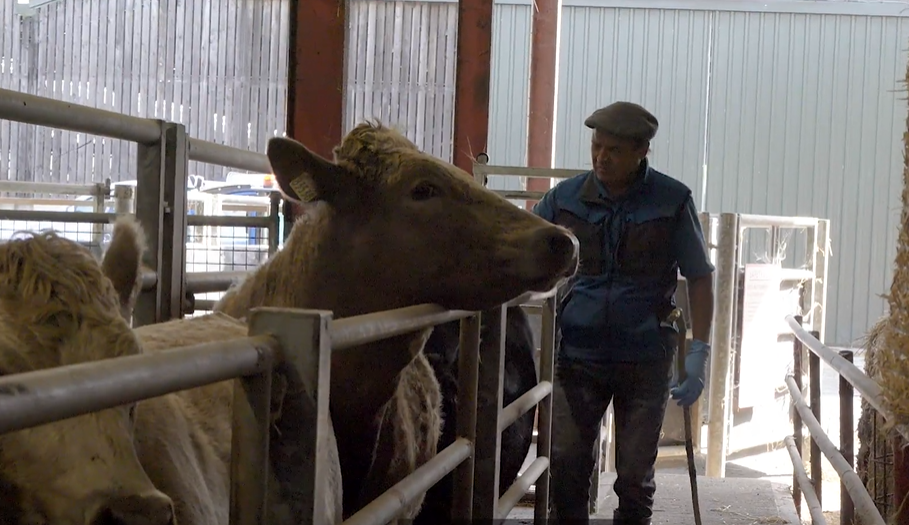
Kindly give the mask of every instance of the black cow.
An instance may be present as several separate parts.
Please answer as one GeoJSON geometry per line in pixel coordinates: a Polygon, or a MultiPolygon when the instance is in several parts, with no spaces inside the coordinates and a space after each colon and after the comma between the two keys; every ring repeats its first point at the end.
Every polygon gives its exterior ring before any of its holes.
{"type": "MultiPolygon", "coordinates": [[[[454,321],[436,327],[423,349],[433,368],[440,384],[443,397],[442,409],[444,424],[438,447],[439,452],[453,443],[456,437],[458,382],[458,365],[460,322],[454,321]]],[[[506,350],[503,383],[503,408],[534,387],[538,381],[534,357],[535,345],[528,315],[519,307],[509,307],[506,313],[506,350]]],[[[516,478],[532,444],[532,436],[536,407],[525,413],[516,421],[502,432],[501,443],[499,497],[507,490],[516,478]]],[[[421,511],[414,521],[414,525],[442,525],[451,522],[451,507],[453,491],[453,474],[449,474],[428,491],[421,511]]],[[[481,345],[498,344],[501,328],[498,318],[481,317],[481,345]]]]}

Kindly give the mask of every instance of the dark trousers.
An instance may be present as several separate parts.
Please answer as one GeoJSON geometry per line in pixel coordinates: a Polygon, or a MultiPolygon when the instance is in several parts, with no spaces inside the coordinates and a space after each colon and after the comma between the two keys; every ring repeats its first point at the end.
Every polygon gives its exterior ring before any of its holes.
{"type": "Polygon", "coordinates": [[[550,493],[554,523],[586,525],[589,519],[588,510],[590,479],[595,463],[594,447],[601,421],[610,402],[614,404],[617,478],[613,487],[620,503],[616,512],[616,523],[650,523],[655,490],[654,473],[663,419],[668,400],[673,360],[671,356],[665,360],[633,363],[596,364],[572,361],[560,356],[557,362],[553,392],[553,407],[550,493]]]}

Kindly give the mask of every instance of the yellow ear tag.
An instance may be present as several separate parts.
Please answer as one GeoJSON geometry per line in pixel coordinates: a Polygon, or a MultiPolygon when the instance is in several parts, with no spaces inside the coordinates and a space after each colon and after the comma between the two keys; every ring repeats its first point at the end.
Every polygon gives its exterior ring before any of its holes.
{"type": "Polygon", "coordinates": [[[310,176],[305,174],[302,174],[290,182],[290,186],[297,195],[300,200],[304,202],[311,202],[318,199],[318,194],[314,182],[310,176]]]}

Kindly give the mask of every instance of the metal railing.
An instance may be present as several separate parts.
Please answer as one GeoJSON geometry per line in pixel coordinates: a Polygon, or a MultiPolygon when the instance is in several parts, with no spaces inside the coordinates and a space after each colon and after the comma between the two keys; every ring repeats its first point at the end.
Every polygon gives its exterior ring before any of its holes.
{"type": "MultiPolygon", "coordinates": [[[[186,294],[196,280],[192,273],[186,273],[186,240],[187,226],[227,226],[268,228],[268,251],[273,254],[279,244],[280,216],[277,199],[272,200],[271,214],[266,217],[215,216],[187,215],[187,198],[188,164],[189,160],[259,172],[271,172],[270,164],[265,154],[189,138],[184,125],[156,119],[141,118],[0,88],[0,119],[129,141],[137,143],[137,183],[135,199],[135,216],[146,233],[148,248],[144,263],[155,275],[151,286],[144,287],[138,299],[133,320],[135,327],[179,317],[194,308],[194,297],[186,294]]],[[[59,212],[35,210],[0,210],[0,217],[13,220],[46,221],[103,225],[113,221],[119,213],[105,213],[103,209],[92,212],[59,212]]]]}
{"type": "MultiPolygon", "coordinates": [[[[841,479],[840,496],[840,524],[852,525],[857,515],[863,525],[885,525],[884,521],[871,496],[854,469],[855,442],[853,395],[855,391],[886,419],[892,421],[893,417],[882,401],[882,394],[879,384],[853,364],[854,352],[850,350],[835,351],[820,342],[818,331],[807,331],[802,327],[802,316],[787,315],[785,319],[793,335],[793,370],[785,379],[793,409],[793,434],[784,438],[793,466],[793,497],[797,510],[801,515],[801,497],[803,493],[814,525],[827,525],[821,510],[823,499],[821,454],[826,457],[841,479]],[[821,361],[836,371],[839,377],[840,444],[838,449],[824,431],[820,423],[821,413],[821,361]],[[803,426],[808,430],[810,441],[810,478],[805,471],[802,458],[803,426]],[[804,358],[807,350],[810,400],[806,403],[803,393],[804,358]]],[[[909,440],[909,427],[898,423],[893,430],[905,440],[909,440]]],[[[907,495],[894,492],[893,498],[900,503],[907,495]]],[[[898,525],[907,523],[907,516],[900,516],[898,525]]]]}
{"type": "MultiPolygon", "coordinates": [[[[422,305],[334,320],[331,312],[280,308],[253,308],[248,321],[248,338],[199,345],[5,376],[0,379],[0,387],[16,388],[17,396],[0,396],[0,433],[12,432],[63,419],[239,377],[232,422],[238,448],[231,453],[231,525],[258,525],[257,516],[264,516],[268,490],[262,473],[269,439],[270,388],[260,388],[270,383],[273,368],[279,356],[294,356],[293,363],[309,363],[298,370],[319,411],[317,422],[328,418],[329,366],[332,351],[349,351],[356,346],[460,319],[462,348],[459,359],[459,388],[458,437],[455,442],[344,522],[348,525],[379,525],[395,519],[404,507],[450,472],[455,471],[454,509],[458,519],[497,519],[506,517],[532,484],[537,483],[535,523],[542,525],[548,517],[548,466],[555,335],[556,290],[541,294],[526,294],[487,312],[448,311],[437,305],[422,305]],[[501,399],[505,341],[483,347],[480,360],[480,315],[495,315],[505,323],[505,308],[541,300],[543,312],[542,358],[539,384],[503,409],[501,399]],[[535,461],[499,499],[498,467],[501,431],[540,403],[540,437],[535,461]]],[[[309,483],[312,491],[306,494],[315,524],[320,524],[323,483],[309,483]]],[[[317,455],[306,478],[314,481],[317,472],[325,472],[325,458],[317,455]]],[[[309,434],[314,441],[325,432],[318,430],[309,434]]]]}
{"type": "MultiPolygon", "coordinates": [[[[556,302],[554,290],[543,294],[526,294],[488,312],[449,312],[436,305],[423,305],[335,320],[325,311],[259,308],[250,313],[248,338],[9,376],[0,379],[0,385],[9,382],[28,386],[25,395],[0,398],[0,428],[10,431],[233,378],[239,378],[232,423],[239,449],[233,452],[231,463],[231,524],[253,525],[267,502],[262,465],[270,434],[260,411],[268,409],[267,387],[278,349],[266,334],[277,340],[283,355],[307,355],[311,358],[294,361],[316,364],[309,370],[299,370],[314,396],[321,415],[327,416],[329,378],[324,369],[331,351],[344,351],[362,344],[453,320],[461,319],[457,441],[346,521],[351,524],[385,523],[398,515],[408,502],[453,470],[455,474],[454,509],[460,519],[504,518],[533,484],[536,488],[536,524],[548,518],[548,487],[556,302]],[[503,409],[502,405],[505,325],[500,344],[485,346],[480,361],[480,316],[494,315],[504,324],[505,308],[536,301],[543,317],[539,384],[503,409]],[[539,403],[537,458],[503,495],[498,497],[501,431],[539,403]],[[239,486],[238,479],[255,480],[239,486]]],[[[134,326],[166,321],[193,309],[193,294],[225,290],[247,272],[185,273],[185,238],[188,225],[269,226],[270,238],[278,239],[274,218],[186,216],[187,164],[191,160],[260,172],[271,172],[266,155],[189,138],[182,124],[134,117],[22,93],[0,89],[0,118],[136,142],[138,146],[135,214],[149,241],[141,292],[134,314],[134,326]]],[[[122,211],[118,205],[118,213],[90,212],[71,213],[18,210],[20,219],[106,224],[113,221],[122,211]]],[[[324,458],[316,457],[308,483],[315,520],[324,484],[314,483],[315,472],[324,472],[324,458]]]]}

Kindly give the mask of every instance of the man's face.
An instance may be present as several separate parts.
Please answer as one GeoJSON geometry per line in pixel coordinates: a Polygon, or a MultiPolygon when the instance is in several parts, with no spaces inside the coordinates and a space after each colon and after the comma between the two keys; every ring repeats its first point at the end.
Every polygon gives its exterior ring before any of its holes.
{"type": "Polygon", "coordinates": [[[594,130],[591,141],[591,151],[592,165],[598,178],[605,183],[627,183],[634,177],[641,161],[646,155],[650,144],[613,136],[594,130]]]}

